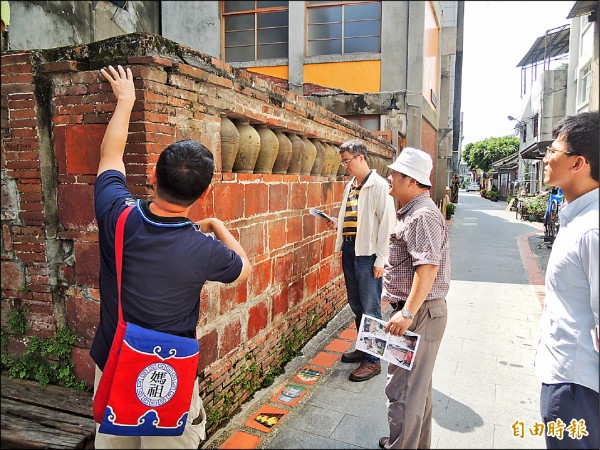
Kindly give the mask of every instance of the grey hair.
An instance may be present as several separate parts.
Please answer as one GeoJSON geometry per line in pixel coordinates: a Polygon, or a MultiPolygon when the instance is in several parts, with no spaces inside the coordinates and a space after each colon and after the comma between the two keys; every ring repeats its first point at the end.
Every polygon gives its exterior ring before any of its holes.
{"type": "Polygon", "coordinates": [[[356,155],[361,154],[367,157],[367,150],[366,146],[364,142],[358,139],[353,139],[345,142],[341,145],[339,153],[346,152],[350,153],[352,155],[356,155]]]}

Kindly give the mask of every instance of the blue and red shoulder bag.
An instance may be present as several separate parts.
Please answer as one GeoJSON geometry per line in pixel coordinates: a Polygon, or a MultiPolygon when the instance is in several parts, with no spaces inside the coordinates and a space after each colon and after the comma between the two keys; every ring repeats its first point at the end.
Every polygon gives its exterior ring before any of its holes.
{"type": "Polygon", "coordinates": [[[118,324],[110,351],[93,403],[94,420],[100,424],[99,432],[115,435],[132,436],[182,436],[187,421],[198,367],[199,345],[196,339],[183,337],[152,330],[124,321],[122,312],[121,283],[124,229],[127,218],[133,207],[128,207],[120,214],[117,224],[115,238],[115,254],[118,291],[118,324]]]}

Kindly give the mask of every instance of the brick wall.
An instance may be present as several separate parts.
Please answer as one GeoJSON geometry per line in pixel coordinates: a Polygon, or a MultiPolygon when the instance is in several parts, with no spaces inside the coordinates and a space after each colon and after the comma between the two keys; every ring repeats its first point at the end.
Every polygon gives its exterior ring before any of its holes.
{"type": "MultiPolygon", "coordinates": [[[[198,335],[201,346],[200,377],[204,400],[208,407],[232,412],[249,396],[239,379],[252,376],[259,384],[268,372],[280,366],[287,342],[298,341],[298,349],[347,304],[339,253],[334,252],[334,233],[307,211],[313,205],[331,213],[337,212],[345,181],[343,176],[333,180],[323,176],[221,173],[220,114],[240,118],[338,144],[356,136],[365,140],[371,154],[390,160],[394,149],[374,135],[332,113],[265,80],[155,35],[132,34],[78,47],[2,54],[2,321],[5,325],[8,310],[16,301],[30,306],[27,322],[30,334],[50,336],[65,323],[82,338],[72,352],[78,378],[93,382],[93,364],[87,351],[95,332],[99,313],[97,228],[93,211],[93,186],[99,158],[99,146],[116,101],[98,69],[108,64],[132,67],[137,98],[132,114],[125,156],[128,184],[135,195],[151,199],[147,175],[164,147],[174,141],[193,137],[214,152],[217,168],[210,198],[193,206],[190,218],[194,220],[213,215],[223,220],[245,249],[254,266],[248,281],[231,285],[208,282],[203,290],[198,335]],[[258,374],[248,374],[249,360],[258,366],[258,374]]],[[[18,351],[23,343],[12,339],[10,349],[18,351]]]]}

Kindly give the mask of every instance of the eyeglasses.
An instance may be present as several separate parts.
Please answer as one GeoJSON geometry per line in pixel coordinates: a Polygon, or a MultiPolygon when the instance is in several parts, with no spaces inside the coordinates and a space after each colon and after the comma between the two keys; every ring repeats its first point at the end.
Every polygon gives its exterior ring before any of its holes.
{"type": "Polygon", "coordinates": [[[345,159],[341,161],[340,165],[344,166],[348,166],[350,162],[358,157],[358,155],[354,155],[351,159],[345,159]]]}
{"type": "Polygon", "coordinates": [[[556,152],[565,153],[563,154],[570,155],[575,155],[572,152],[563,150],[557,149],[551,146],[547,146],[549,147],[546,147],[545,157],[548,157],[556,152]]]}

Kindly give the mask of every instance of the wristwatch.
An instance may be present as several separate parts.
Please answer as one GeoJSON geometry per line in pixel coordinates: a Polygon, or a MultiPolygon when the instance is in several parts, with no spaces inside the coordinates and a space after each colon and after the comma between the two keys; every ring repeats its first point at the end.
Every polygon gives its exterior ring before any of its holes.
{"type": "Polygon", "coordinates": [[[413,316],[408,310],[404,309],[402,309],[401,312],[402,316],[411,320],[415,319],[414,318],[414,314],[413,316]]]}

